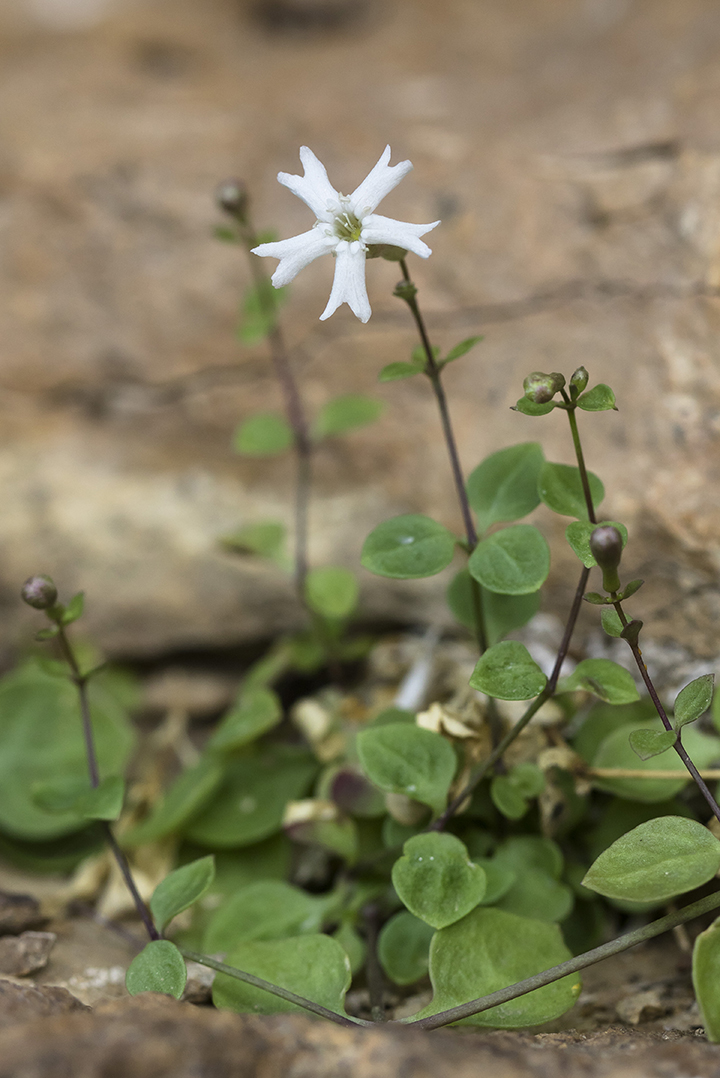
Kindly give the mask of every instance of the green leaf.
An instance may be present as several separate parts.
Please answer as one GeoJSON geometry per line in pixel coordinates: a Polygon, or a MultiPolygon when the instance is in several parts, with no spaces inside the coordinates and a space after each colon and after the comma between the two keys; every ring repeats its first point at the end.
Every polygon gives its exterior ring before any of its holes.
{"type": "Polygon", "coordinates": [[[326,566],[310,570],[306,576],[305,585],[306,600],[313,611],[328,619],[344,619],[350,616],[357,604],[359,591],[357,578],[353,572],[346,568],[326,566]]]}
{"type": "Polygon", "coordinates": [[[88,778],[81,779],[75,775],[50,781],[33,784],[32,795],[34,803],[47,812],[52,813],[74,812],[86,819],[116,820],[121,812],[124,798],[125,786],[122,776],[108,776],[95,788],[88,788],[88,778]]]}
{"type": "Polygon", "coordinates": [[[400,579],[414,579],[435,575],[448,566],[454,555],[456,537],[442,525],[424,515],[412,514],[395,517],[380,524],[368,536],[363,546],[361,560],[363,567],[378,575],[400,579]]]}
{"type": "Polygon", "coordinates": [[[482,869],[469,859],[467,850],[463,843],[453,835],[435,831],[418,835],[408,840],[403,846],[403,856],[396,861],[392,870],[392,882],[399,897],[412,914],[436,928],[443,928],[462,918],[481,902],[486,888],[485,874],[482,869]]]}
{"type": "MultiPolygon", "coordinates": [[[[416,346],[412,349],[411,356],[412,362],[423,367],[424,368],[426,361],[426,355],[424,346],[422,344],[416,346]]],[[[432,353],[435,359],[438,360],[440,355],[440,348],[437,346],[431,346],[432,353]]]]}
{"type": "Polygon", "coordinates": [[[396,914],[383,926],[378,939],[378,958],[385,973],[394,983],[404,986],[412,984],[427,974],[429,963],[429,947],[434,934],[433,927],[404,909],[396,914]]]}
{"type": "Polygon", "coordinates": [[[562,875],[564,863],[562,851],[556,842],[549,838],[532,835],[513,836],[500,845],[495,853],[494,860],[497,864],[511,868],[520,875],[526,870],[531,868],[538,869],[557,881],[562,875]]]}
{"type": "MultiPolygon", "coordinates": [[[[78,705],[77,690],[68,680],[53,676],[31,660],[0,679],[0,829],[9,839],[37,842],[68,835],[87,826],[86,805],[79,804],[64,811],[45,812],[35,801],[33,791],[42,785],[56,784],[59,776],[79,793],[90,795],[86,751],[78,705]]],[[[112,678],[109,672],[101,671],[87,686],[100,773],[107,779],[123,771],[135,741],[124,704],[111,688],[112,678]]]]}
{"type": "Polygon", "coordinates": [[[68,625],[79,619],[82,615],[84,610],[84,592],[79,592],[74,596],[67,605],[62,615],[62,625],[68,625]]]}
{"type": "Polygon", "coordinates": [[[604,384],[600,383],[578,397],[577,406],[586,411],[592,412],[612,409],[617,410],[615,396],[611,388],[604,384]]]}
{"type": "Polygon", "coordinates": [[[352,429],[370,424],[380,416],[385,407],[382,401],[367,396],[356,394],[348,394],[336,398],[326,403],[320,411],[313,425],[311,433],[313,438],[318,441],[326,437],[341,434],[352,429]]]}
{"type": "Polygon", "coordinates": [[[232,229],[225,226],[216,226],[213,230],[213,234],[215,238],[223,242],[232,243],[236,244],[240,242],[237,232],[232,229]]]}
{"type": "Polygon", "coordinates": [[[506,775],[496,775],[491,779],[490,792],[493,803],[500,813],[508,819],[517,820],[523,817],[529,808],[527,800],[506,775]]]}
{"type": "Polygon", "coordinates": [[[449,608],[457,620],[472,632],[476,634],[476,624],[473,591],[473,586],[480,589],[487,641],[491,645],[497,643],[510,632],[527,624],[540,608],[540,591],[523,595],[507,595],[489,591],[473,581],[468,569],[462,569],[456,574],[448,588],[446,595],[449,608]]]}
{"type": "Polygon", "coordinates": [[[622,601],[630,597],[638,591],[644,585],[644,580],[640,579],[632,580],[620,593],[619,597],[622,601]]]}
{"type": "Polygon", "coordinates": [[[237,338],[246,345],[255,344],[267,337],[276,324],[279,308],[286,299],[289,291],[286,286],[275,290],[269,279],[263,279],[258,285],[248,289],[244,299],[241,321],[237,331],[237,338]]]}
{"type": "Polygon", "coordinates": [[[568,525],[565,532],[566,540],[587,569],[598,565],[590,550],[589,541],[593,531],[601,524],[614,526],[621,535],[623,548],[625,547],[628,537],[627,529],[623,524],[613,521],[602,521],[599,525],[586,520],[575,520],[568,525]]]}
{"type": "Polygon", "coordinates": [[[691,682],[680,691],[675,699],[674,712],[674,724],[676,729],[694,721],[710,708],[712,701],[714,685],[714,674],[707,674],[699,677],[691,682]]]}
{"type": "MultiPolygon", "coordinates": [[[[434,992],[432,1003],[413,1018],[425,1017],[486,995],[534,975],[571,957],[557,926],[492,908],[479,907],[458,922],[436,933],[430,946],[430,975],[434,992]]],[[[549,985],[463,1020],[465,1024],[507,1029],[537,1025],[558,1017],[571,1007],[578,998],[581,986],[577,975],[571,975],[549,985]]]]}
{"type": "Polygon", "coordinates": [[[414,800],[427,805],[437,814],[445,807],[448,791],[457,767],[456,756],[450,744],[441,735],[414,725],[396,723],[363,730],[358,736],[356,744],[361,765],[367,776],[382,790],[403,794],[414,800]]]}
{"type": "Polygon", "coordinates": [[[476,665],[470,680],[470,686],[495,698],[511,700],[525,700],[535,697],[545,688],[547,678],[540,668],[531,657],[525,646],[516,641],[503,641],[489,648],[481,657],[476,665]]]}
{"type": "Polygon", "coordinates": [[[486,874],[486,891],[479,905],[488,906],[493,905],[508,892],[515,882],[518,874],[515,870],[507,866],[498,863],[493,859],[478,856],[475,860],[486,874]]]}
{"type": "Polygon", "coordinates": [[[203,940],[203,949],[210,954],[227,951],[246,941],[269,940],[320,932],[328,902],[323,898],[309,894],[301,889],[280,880],[258,880],[238,889],[214,912],[206,928],[203,940]]]}
{"type": "Polygon", "coordinates": [[[169,873],[155,889],[149,903],[156,927],[161,933],[174,917],[189,907],[209,890],[215,876],[215,864],[213,855],[209,855],[189,863],[169,873]]]}
{"type": "Polygon", "coordinates": [[[178,949],[172,942],[165,940],[156,940],[149,943],[133,960],[127,970],[125,981],[128,992],[132,996],[145,992],[155,992],[170,995],[177,999],[181,999],[187,979],[187,971],[184,960],[178,949]]]}
{"type": "MultiPolygon", "coordinates": [[[[587,520],[588,514],[579,469],[574,466],[545,462],[541,470],[538,488],[541,500],[554,512],[587,520]]],[[[588,479],[593,506],[596,510],[604,497],[604,486],[598,477],[592,472],[588,472],[588,479]]]]}
{"type": "Polygon", "coordinates": [[[283,452],[292,446],[294,437],[292,429],[284,417],[276,413],[269,412],[255,414],[240,425],[234,435],[234,450],[240,454],[250,456],[273,456],[283,452]]]}
{"type": "Polygon", "coordinates": [[[509,770],[509,780],[522,795],[529,798],[538,797],[545,788],[545,775],[541,768],[530,760],[516,765],[509,770]]]}
{"type": "MultiPolygon", "coordinates": [[[[657,718],[644,723],[633,722],[619,727],[602,740],[591,761],[593,767],[620,769],[678,771],[679,761],[675,754],[667,753],[646,761],[640,761],[629,743],[629,735],[640,727],[657,732],[657,718]]],[[[664,801],[676,795],[690,779],[689,773],[687,778],[658,779],[594,778],[594,786],[632,801],[651,802],[664,801]]],[[[708,736],[691,726],[683,733],[683,743],[694,764],[701,769],[720,758],[720,739],[708,736]]]]}
{"type": "Polygon", "coordinates": [[[286,529],[282,523],[271,521],[248,524],[234,532],[222,537],[220,541],[224,548],[237,553],[258,555],[282,564],[284,560],[284,548],[286,536],[286,529]]]}
{"type": "Polygon", "coordinates": [[[352,924],[344,920],[332,934],[332,938],[339,943],[347,955],[353,975],[361,970],[365,964],[367,953],[367,947],[365,942],[358,934],[352,924]]]}
{"type": "Polygon", "coordinates": [[[525,516],[539,504],[538,481],[544,459],[543,450],[539,443],[530,442],[507,447],[487,457],[471,473],[467,481],[467,495],[472,509],[477,513],[479,529],[483,533],[492,523],[514,521],[525,516]]]}
{"type": "Polygon", "coordinates": [[[712,878],[720,868],[720,843],[706,827],[694,820],[676,816],[664,816],[639,825],[616,841],[597,858],[582,881],[583,885],[609,898],[645,902],[661,902],[702,885],[712,878]]]}
{"type": "Polygon", "coordinates": [[[631,703],[640,699],[636,685],[629,671],[610,660],[604,659],[588,659],[580,662],[571,675],[560,680],[557,692],[562,693],[579,690],[590,692],[605,702],[617,705],[631,703]]]}
{"type": "Polygon", "coordinates": [[[483,336],[473,336],[460,342],[452,348],[450,350],[442,361],[442,366],[454,361],[468,353],[478,343],[483,340],[483,336]]]}
{"type": "Polygon", "coordinates": [[[279,746],[254,755],[244,756],[228,764],[223,782],[213,799],[192,821],[185,832],[188,839],[211,849],[247,846],[280,831],[285,806],[288,800],[295,800],[305,796],[317,769],[316,761],[305,751],[279,746]]]}
{"type": "Polygon", "coordinates": [[[623,631],[623,625],[616,610],[610,606],[604,606],[601,612],[601,620],[602,626],[607,635],[616,638],[620,638],[623,631]]]}
{"type": "Polygon", "coordinates": [[[122,838],[130,845],[140,845],[160,839],[179,831],[191,818],[201,811],[217,790],[223,778],[224,770],[222,763],[211,757],[203,757],[197,764],[183,772],[168,789],[146,819],[128,830],[122,838]]]}
{"type": "Polygon", "coordinates": [[[59,625],[52,625],[38,631],[35,635],[35,640],[39,642],[43,642],[47,640],[52,639],[57,636],[60,630],[59,625]]]}
{"type": "Polygon", "coordinates": [[[564,920],[571,913],[574,903],[574,896],[570,887],[554,878],[542,869],[533,867],[528,867],[518,872],[514,883],[496,902],[497,908],[521,916],[533,918],[551,923],[564,920]]]}
{"type": "Polygon", "coordinates": [[[252,742],[277,725],[282,720],[282,707],[277,693],[265,688],[248,689],[241,694],[237,702],[224,716],[208,742],[208,749],[212,751],[234,751],[252,742]]]}
{"type": "MultiPolygon", "coordinates": [[[[345,952],[338,942],[326,935],[306,935],[281,940],[244,942],[235,947],[226,957],[226,963],[300,995],[340,1014],[344,1014],[344,998],[351,981],[350,962],[345,952]]],[[[223,974],[217,974],[213,987],[213,1001],[216,1007],[229,1009],[241,1013],[271,1014],[298,1011],[305,1013],[301,1007],[223,974]]]]}
{"type": "Polygon", "coordinates": [[[717,918],[709,928],[699,934],[695,942],[693,952],[692,974],[694,990],[700,1009],[706,1036],[711,1043],[720,1042],[720,918],[717,918]]]}
{"type": "Polygon", "coordinates": [[[379,373],[378,380],[382,383],[407,378],[423,372],[424,368],[424,363],[419,364],[404,362],[394,362],[385,366],[379,373]]]}
{"type": "Polygon", "coordinates": [[[471,555],[467,565],[471,575],[490,591],[512,595],[520,595],[536,592],[547,578],[550,566],[550,552],[547,542],[538,529],[531,525],[519,524],[498,531],[482,539],[471,555]]]}
{"type": "Polygon", "coordinates": [[[513,409],[526,415],[535,417],[545,415],[552,411],[558,404],[554,401],[550,401],[546,403],[536,403],[522,396],[517,402],[513,409]]]}
{"type": "Polygon", "coordinates": [[[630,746],[642,761],[658,756],[674,745],[677,739],[677,734],[675,730],[667,731],[655,731],[643,729],[633,731],[629,737],[630,746]]]}

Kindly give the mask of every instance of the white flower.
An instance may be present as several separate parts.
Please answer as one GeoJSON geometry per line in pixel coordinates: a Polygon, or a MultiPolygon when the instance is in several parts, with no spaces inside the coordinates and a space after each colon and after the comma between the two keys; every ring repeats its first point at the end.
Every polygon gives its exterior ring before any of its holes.
{"type": "Polygon", "coordinates": [[[371,315],[365,280],[365,261],[369,245],[393,245],[427,258],[432,250],[419,238],[440,223],[416,224],[398,221],[374,213],[380,202],[412,168],[410,160],[389,166],[391,151],[388,145],[376,165],[350,196],[341,195],[331,186],[325,168],[309,148],[300,148],[300,158],[304,168],[304,176],[279,173],[278,180],[306,203],[318,219],[311,230],[289,239],[263,244],[253,249],[256,255],[281,259],[271,282],[277,289],[292,280],[298,272],[321,255],[330,252],[336,260],[333,284],[327,305],[320,319],[328,319],[344,301],[364,324],[371,315]]]}

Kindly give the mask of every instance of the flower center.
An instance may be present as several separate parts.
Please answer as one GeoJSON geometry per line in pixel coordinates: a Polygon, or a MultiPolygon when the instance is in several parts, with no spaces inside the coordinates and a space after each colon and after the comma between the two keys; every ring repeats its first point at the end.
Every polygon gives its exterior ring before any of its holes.
{"type": "Polygon", "coordinates": [[[362,229],[362,223],[353,213],[348,210],[343,210],[335,215],[333,225],[334,234],[338,239],[352,242],[359,241],[362,229]]]}

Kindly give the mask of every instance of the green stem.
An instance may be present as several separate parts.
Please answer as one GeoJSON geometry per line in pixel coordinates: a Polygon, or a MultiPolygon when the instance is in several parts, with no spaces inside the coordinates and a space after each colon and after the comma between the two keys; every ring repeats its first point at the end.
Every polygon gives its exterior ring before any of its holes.
{"type": "Polygon", "coordinates": [[[178,949],[183,957],[259,989],[263,990],[319,1016],[327,1019],[336,1024],[346,1027],[369,1027],[375,1023],[364,1020],[341,1015],[323,1006],[305,998],[293,992],[197,952],[179,946],[178,949]]]}
{"type": "Polygon", "coordinates": [[[567,405],[567,413],[577,462],[587,509],[589,522],[597,523],[589,481],[576,418],[576,405],[563,388],[562,395],[567,405]]]}
{"type": "Polygon", "coordinates": [[[473,1016],[496,1006],[503,1004],[583,969],[613,955],[620,953],[702,915],[720,907],[720,890],[676,912],[671,913],[645,926],[508,987],[485,996],[420,1020],[403,1023],[419,1029],[430,1030],[473,1016]]]}

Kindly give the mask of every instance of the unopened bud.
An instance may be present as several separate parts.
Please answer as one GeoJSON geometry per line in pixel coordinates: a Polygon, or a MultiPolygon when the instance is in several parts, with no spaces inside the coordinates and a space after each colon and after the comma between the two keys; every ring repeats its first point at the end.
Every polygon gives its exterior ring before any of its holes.
{"type": "Polygon", "coordinates": [[[215,198],[219,207],[242,223],[246,223],[248,206],[248,193],[245,185],[241,180],[229,179],[220,184],[216,190],[215,198]]]}
{"type": "Polygon", "coordinates": [[[552,400],[556,393],[564,387],[565,379],[563,375],[556,372],[548,374],[541,372],[533,372],[524,379],[523,388],[525,398],[537,404],[544,404],[552,400]]]}
{"type": "Polygon", "coordinates": [[[582,365],[575,370],[570,379],[570,384],[571,388],[576,390],[577,394],[579,394],[583,392],[587,386],[589,379],[589,373],[582,365]]]}
{"type": "Polygon", "coordinates": [[[620,580],[617,570],[621,560],[623,547],[622,537],[618,529],[611,525],[601,525],[593,530],[589,542],[590,550],[598,565],[603,571],[603,587],[610,594],[616,593],[621,587],[620,580]]]}
{"type": "Polygon", "coordinates": [[[408,281],[403,279],[396,286],[394,290],[394,295],[409,302],[413,300],[417,293],[417,288],[412,281],[408,281]]]}
{"type": "Polygon", "coordinates": [[[57,589],[51,578],[45,575],[36,575],[26,580],[21,591],[21,596],[25,603],[38,610],[47,610],[57,602],[57,589]]]}

